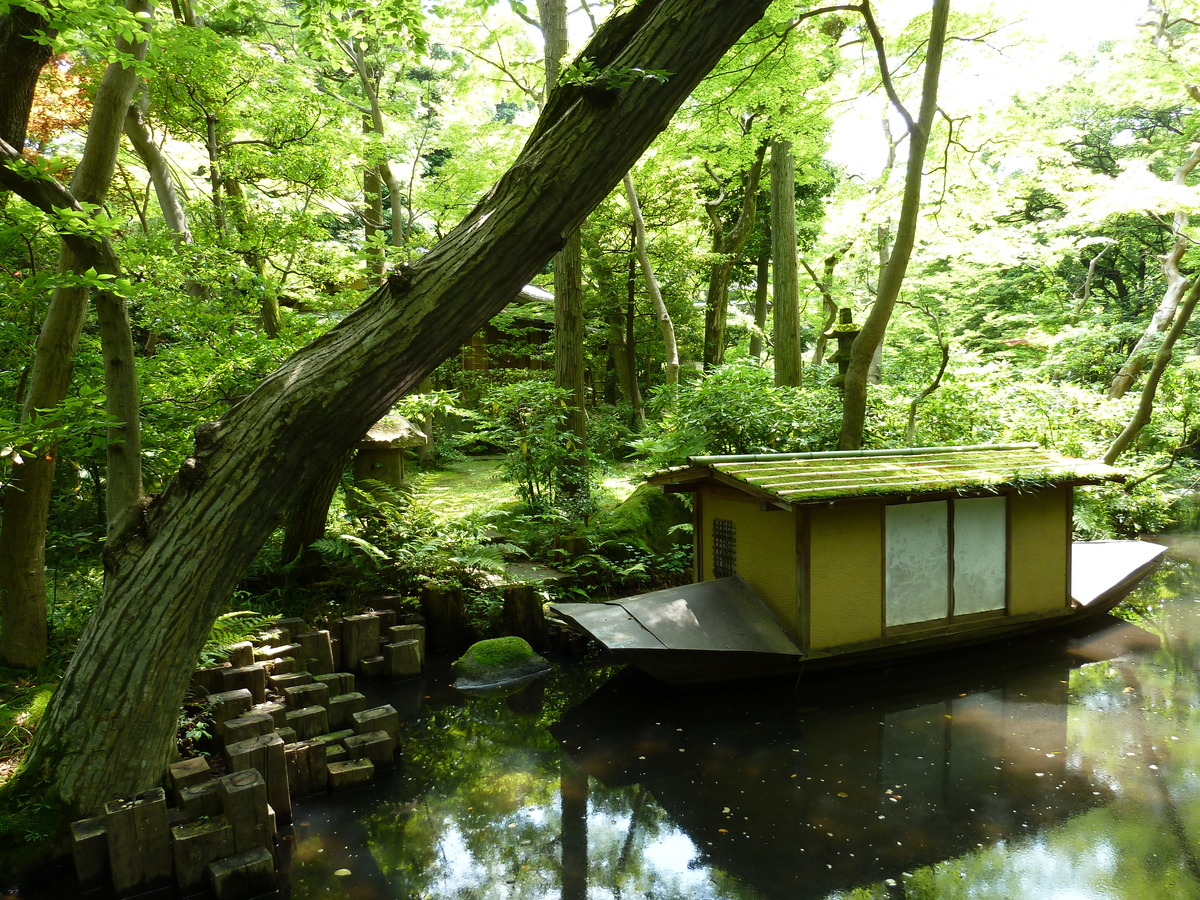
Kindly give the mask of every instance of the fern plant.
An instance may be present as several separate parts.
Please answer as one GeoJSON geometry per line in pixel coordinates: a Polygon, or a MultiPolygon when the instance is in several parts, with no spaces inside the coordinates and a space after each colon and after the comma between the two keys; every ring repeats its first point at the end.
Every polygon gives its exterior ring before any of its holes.
{"type": "Polygon", "coordinates": [[[199,667],[215,666],[226,658],[231,647],[236,644],[255,638],[259,638],[279,618],[250,610],[241,610],[226,613],[218,617],[200,654],[199,667]]]}

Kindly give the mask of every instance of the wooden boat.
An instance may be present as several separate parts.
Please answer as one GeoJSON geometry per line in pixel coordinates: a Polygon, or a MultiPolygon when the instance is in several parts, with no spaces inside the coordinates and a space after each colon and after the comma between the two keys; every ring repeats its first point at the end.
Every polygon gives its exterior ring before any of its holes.
{"type": "Polygon", "coordinates": [[[1119,479],[1122,473],[1101,463],[1071,459],[1025,444],[881,451],[692,458],[687,466],[651,478],[666,489],[694,492],[695,584],[602,603],[555,603],[551,611],[597,640],[614,656],[669,682],[710,682],[826,667],[867,664],[1047,629],[1071,627],[1109,611],[1158,565],[1167,548],[1144,541],[1071,542],[1074,487],[1119,479]]]}

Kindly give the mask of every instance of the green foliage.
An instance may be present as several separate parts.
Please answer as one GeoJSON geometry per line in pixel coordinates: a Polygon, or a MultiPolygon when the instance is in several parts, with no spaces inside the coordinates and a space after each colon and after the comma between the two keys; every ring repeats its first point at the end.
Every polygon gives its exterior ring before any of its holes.
{"type": "Polygon", "coordinates": [[[234,645],[249,640],[261,638],[263,634],[277,618],[251,610],[240,610],[223,613],[215,621],[199,657],[198,666],[203,667],[215,665],[227,657],[229,649],[234,645]]]}
{"type": "Polygon", "coordinates": [[[841,400],[828,386],[816,385],[801,389],[775,386],[771,371],[748,362],[738,362],[715,368],[694,382],[682,384],[674,392],[665,387],[654,396],[654,406],[662,411],[660,419],[648,429],[646,436],[634,441],[634,446],[656,466],[676,465],[689,455],[803,451],[828,449],[835,446],[841,400]]]}
{"type": "Polygon", "coordinates": [[[515,485],[520,498],[535,512],[564,510],[581,519],[585,519],[589,509],[574,506],[574,499],[587,494],[587,479],[595,458],[586,447],[581,447],[568,427],[570,393],[543,380],[528,379],[522,381],[496,386],[486,395],[481,405],[489,414],[477,433],[504,450],[503,476],[515,485]]]}

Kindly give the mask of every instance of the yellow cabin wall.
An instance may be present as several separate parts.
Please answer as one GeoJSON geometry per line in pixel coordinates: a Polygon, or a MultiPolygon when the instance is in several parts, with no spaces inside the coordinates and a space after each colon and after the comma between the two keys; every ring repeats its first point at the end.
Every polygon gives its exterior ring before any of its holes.
{"type": "Polygon", "coordinates": [[[1009,494],[1009,612],[1013,615],[1056,612],[1069,609],[1070,547],[1073,501],[1071,488],[1062,486],[1039,490],[1036,494],[1009,494]]]}
{"type": "Polygon", "coordinates": [[[735,524],[735,570],[763,600],[793,639],[799,640],[798,613],[796,518],[794,513],[782,510],[764,511],[757,503],[740,501],[710,494],[698,494],[702,541],[698,562],[700,580],[713,580],[712,520],[727,519],[735,524]]]}
{"type": "Polygon", "coordinates": [[[801,513],[808,516],[809,547],[808,562],[809,649],[818,649],[882,638],[883,622],[883,573],[882,504],[875,502],[844,502],[833,505],[808,507],[801,513]]]}

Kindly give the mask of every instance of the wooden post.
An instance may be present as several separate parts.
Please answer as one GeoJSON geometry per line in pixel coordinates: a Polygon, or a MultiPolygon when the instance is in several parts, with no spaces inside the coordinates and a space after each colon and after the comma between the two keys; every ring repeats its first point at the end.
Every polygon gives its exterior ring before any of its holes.
{"type": "Polygon", "coordinates": [[[287,727],[294,729],[298,740],[307,740],[329,731],[329,714],[327,708],[320,706],[314,705],[298,709],[288,710],[287,715],[287,727]]]}
{"type": "Polygon", "coordinates": [[[248,712],[254,703],[250,691],[243,689],[210,694],[208,698],[210,713],[214,722],[218,724],[230,718],[240,716],[248,712]]]}
{"type": "Polygon", "coordinates": [[[179,795],[181,790],[186,787],[206,782],[212,778],[212,772],[207,760],[202,757],[194,757],[174,763],[168,767],[168,780],[172,794],[178,806],[179,795]]]}
{"type": "Polygon", "coordinates": [[[338,731],[349,728],[353,725],[352,714],[366,710],[366,696],[356,691],[331,697],[329,701],[329,728],[333,731],[338,731]]]}
{"type": "Polygon", "coordinates": [[[273,848],[273,839],[268,816],[268,788],[263,776],[253,768],[227,774],[218,779],[225,815],[230,827],[233,846],[232,853],[243,853],[259,847],[273,848]]]}
{"type": "Polygon", "coordinates": [[[277,887],[273,856],[264,847],[209,863],[208,872],[216,900],[245,900],[274,892],[277,887]]]}
{"type": "Polygon", "coordinates": [[[221,723],[217,727],[218,736],[222,744],[236,743],[253,737],[270,733],[275,730],[274,718],[268,713],[251,713],[229,719],[221,723]]]}
{"type": "Polygon", "coordinates": [[[267,673],[265,663],[254,663],[246,666],[221,670],[223,685],[226,691],[241,689],[249,690],[254,703],[266,702],[267,673]]]}
{"type": "Polygon", "coordinates": [[[342,618],[342,638],[341,643],[342,667],[354,673],[362,670],[361,660],[378,656],[380,640],[380,619],[372,614],[356,615],[342,618]]]}
{"type": "Polygon", "coordinates": [[[389,704],[352,714],[355,732],[359,734],[363,734],[378,730],[386,731],[394,739],[398,739],[399,731],[399,715],[396,709],[389,704]]]}
{"type": "Polygon", "coordinates": [[[110,868],[105,818],[101,816],[77,821],[71,824],[72,851],[77,879],[81,890],[87,892],[98,889],[107,889],[110,884],[110,868]]]}
{"type": "Polygon", "coordinates": [[[293,797],[305,796],[326,791],[328,783],[328,764],[325,744],[317,739],[292,744],[284,748],[288,770],[289,784],[293,797]]]}
{"type": "Polygon", "coordinates": [[[332,649],[331,633],[327,630],[322,630],[305,634],[296,635],[293,639],[299,647],[299,657],[300,667],[316,675],[329,673],[333,672],[335,667],[332,649]]]}
{"type": "Polygon", "coordinates": [[[297,685],[284,688],[283,692],[285,699],[285,703],[288,709],[297,709],[310,706],[318,706],[327,707],[329,703],[330,690],[328,685],[320,682],[312,682],[312,683],[297,685]]]}
{"type": "Polygon", "coordinates": [[[418,641],[422,662],[426,657],[426,637],[424,625],[408,623],[391,626],[387,630],[387,639],[389,643],[394,643],[409,640],[414,640],[418,641]]]}
{"type": "Polygon", "coordinates": [[[192,893],[203,888],[205,875],[210,862],[230,856],[235,852],[232,828],[228,819],[223,815],[175,826],[172,830],[172,846],[176,877],[176,883],[180,893],[192,893]]]}
{"type": "Polygon", "coordinates": [[[463,650],[471,643],[469,626],[461,591],[454,588],[428,586],[423,589],[421,597],[422,609],[426,621],[427,637],[430,648],[455,652],[463,650]]]}
{"type": "Polygon", "coordinates": [[[233,773],[253,768],[261,774],[267,786],[267,797],[281,824],[291,824],[291,805],[284,751],[284,742],[277,734],[271,733],[228,745],[223,749],[228,770],[233,773]]]}
{"type": "Polygon", "coordinates": [[[528,584],[504,586],[503,591],[503,627],[506,634],[524,638],[535,650],[545,650],[548,646],[548,633],[543,606],[540,597],[534,587],[528,584]]]}
{"type": "Polygon", "coordinates": [[[422,661],[419,642],[415,640],[406,640],[384,645],[385,672],[391,679],[396,680],[417,676],[421,673],[422,661]]]}
{"type": "Polygon", "coordinates": [[[113,891],[120,898],[165,886],[171,883],[173,876],[173,860],[168,829],[165,791],[159,787],[138,795],[134,800],[110,800],[105,806],[108,847],[113,891]]]}

